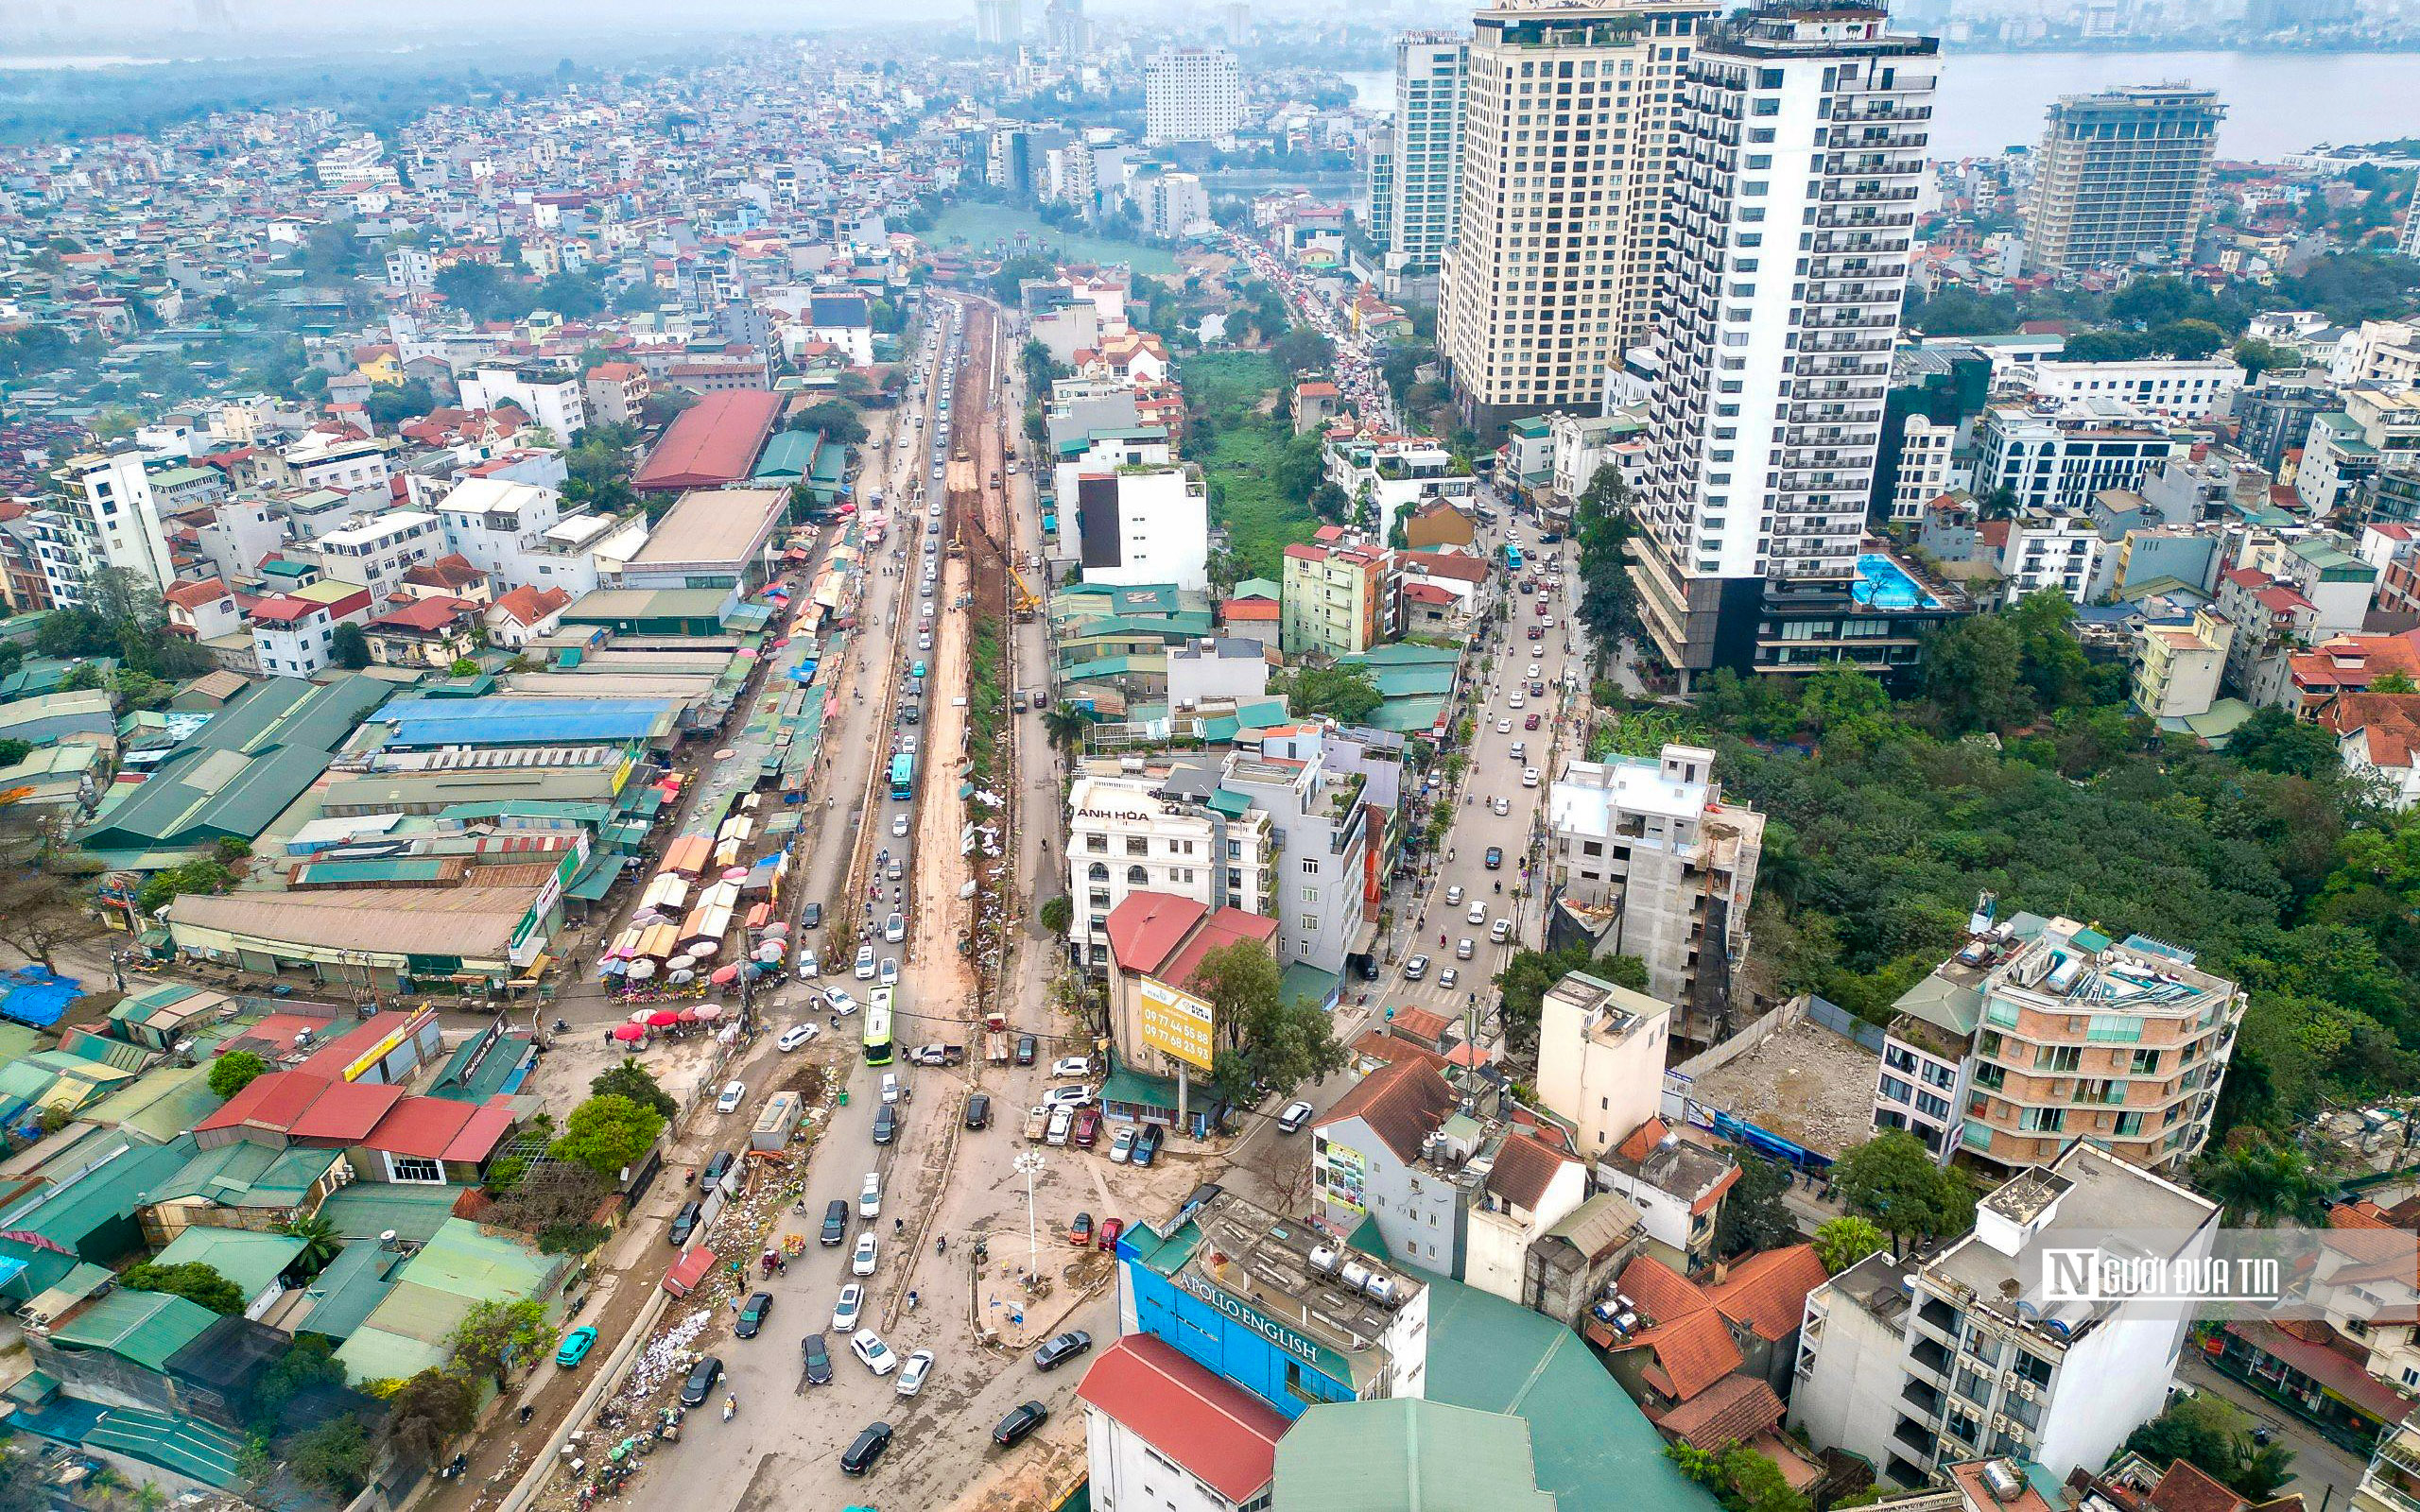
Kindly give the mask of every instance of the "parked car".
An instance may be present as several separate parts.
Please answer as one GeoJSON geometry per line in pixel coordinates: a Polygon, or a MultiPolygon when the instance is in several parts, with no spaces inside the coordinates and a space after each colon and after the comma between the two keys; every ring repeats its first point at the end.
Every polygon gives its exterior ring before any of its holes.
{"type": "Polygon", "coordinates": [[[1092,1241],[1094,1230],[1094,1221],[1088,1212],[1079,1212],[1069,1226],[1067,1232],[1068,1242],[1080,1247],[1086,1246],[1092,1241]]]}
{"type": "Polygon", "coordinates": [[[844,1018],[854,1014],[858,1010],[859,1005],[850,992],[845,989],[836,988],[825,989],[823,996],[829,1009],[837,1017],[844,1018]]]}
{"type": "Polygon", "coordinates": [[[1416,982],[1426,979],[1430,963],[1427,955],[1415,954],[1405,961],[1403,973],[1406,980],[1416,982]]]}
{"type": "Polygon", "coordinates": [[[894,1141],[897,1130],[897,1113],[894,1106],[885,1105],[876,1109],[872,1131],[873,1141],[876,1145],[888,1145],[894,1141]]]}
{"type": "Polygon", "coordinates": [[[893,1105],[900,1101],[902,1087],[897,1072],[885,1072],[882,1075],[880,1085],[880,1102],[885,1105],[893,1105]]]}
{"type": "Polygon", "coordinates": [[[833,1314],[832,1327],[836,1333],[847,1335],[856,1332],[861,1317],[867,1289],[862,1284],[851,1282],[841,1287],[833,1314]]]}
{"type": "Polygon", "coordinates": [[[859,980],[873,980],[876,974],[877,965],[876,953],[872,943],[860,945],[856,956],[854,966],[854,976],[859,980]]]}
{"type": "Polygon", "coordinates": [[[693,1366],[685,1380],[680,1395],[680,1402],[686,1407],[699,1407],[707,1400],[723,1372],[722,1364],[717,1356],[708,1355],[700,1358],[693,1366]]]}
{"type": "Polygon", "coordinates": [[[747,1094],[747,1089],[743,1081],[734,1080],[724,1085],[717,1100],[716,1108],[717,1113],[729,1114],[738,1110],[747,1094]]]}
{"type": "Polygon", "coordinates": [[[760,1291],[752,1295],[743,1305],[737,1316],[734,1330],[735,1336],[741,1339],[753,1338],[759,1333],[773,1306],[773,1298],[770,1293],[760,1291]]]}
{"type": "Polygon", "coordinates": [[[820,1234],[821,1243],[827,1246],[837,1246],[845,1240],[848,1223],[849,1205],[846,1199],[835,1198],[828,1203],[823,1218],[820,1234]]]}
{"type": "Polygon", "coordinates": [[[777,1048],[784,1053],[793,1052],[812,1042],[821,1032],[820,1026],[810,1022],[795,1024],[784,1031],[777,1040],[777,1048]]]}
{"type": "Polygon", "coordinates": [[[879,1172],[869,1172],[865,1177],[857,1203],[857,1212],[860,1217],[870,1219],[879,1216],[881,1209],[881,1180],[879,1172]]]}
{"type": "Polygon", "coordinates": [[[992,1436],[995,1445],[1003,1449],[1012,1448],[1046,1421],[1049,1416],[1048,1409],[1040,1401],[1028,1400],[1011,1410],[997,1424],[992,1436]]]}
{"type": "Polygon", "coordinates": [[[1045,1142],[1050,1145],[1063,1146],[1067,1143],[1073,1125],[1073,1111],[1070,1107],[1063,1105],[1049,1108],[1045,1142]]]}
{"type": "Polygon", "coordinates": [[[1102,1252],[1115,1253],[1116,1242],[1125,1226],[1122,1219],[1112,1217],[1101,1220],[1095,1246],[1102,1252]]]}
{"type": "Polygon", "coordinates": [[[683,1204],[677,1212],[668,1230],[668,1242],[676,1246],[685,1245],[694,1233],[700,1220],[700,1206],[695,1201],[683,1204]]]}
{"type": "Polygon", "coordinates": [[[1136,1167],[1148,1168],[1152,1164],[1163,1142],[1164,1128],[1156,1124],[1145,1124],[1138,1135],[1130,1162],[1136,1167]]]}
{"type": "Polygon", "coordinates": [[[821,973],[821,960],[817,951],[811,947],[803,951],[798,958],[797,978],[801,983],[810,982],[821,973]]]}
{"type": "Polygon", "coordinates": [[[874,1330],[860,1328],[852,1334],[850,1344],[851,1351],[876,1376],[887,1376],[898,1367],[898,1358],[874,1330]]]}
{"type": "Polygon", "coordinates": [[[1047,1372],[1089,1350],[1092,1344],[1091,1336],[1084,1331],[1077,1330],[1061,1333],[1051,1338],[1037,1349],[1034,1356],[1034,1363],[1038,1370],[1047,1372]]]}
{"type": "Polygon", "coordinates": [[[1309,1101],[1296,1100],[1282,1110],[1277,1120],[1277,1126],[1282,1134],[1291,1135],[1300,1131],[1315,1114],[1315,1108],[1309,1101]]]}
{"type": "Polygon", "coordinates": [[[1029,1066],[1035,1063],[1038,1052],[1038,1043],[1035,1036],[1028,1034],[1021,1034],[1016,1040],[1014,1055],[1015,1065],[1029,1066]]]}
{"type": "Polygon", "coordinates": [[[1099,1109],[1088,1106],[1077,1109],[1072,1135],[1074,1143],[1080,1148],[1092,1148],[1097,1143],[1101,1121],[1099,1109]]]}
{"type": "Polygon", "coordinates": [[[1080,1078],[1090,1074],[1092,1068],[1088,1057],[1068,1057],[1056,1059],[1051,1066],[1049,1074],[1052,1078],[1080,1078]]]}
{"type": "Polygon", "coordinates": [[[875,1236],[870,1233],[860,1234],[854,1250],[851,1265],[852,1274],[858,1276],[871,1276],[875,1269],[878,1256],[878,1247],[875,1236]]]}
{"type": "Polygon", "coordinates": [[[1116,1131],[1113,1138],[1108,1159],[1114,1163],[1128,1163],[1135,1140],[1136,1130],[1131,1125],[1116,1131]]]}
{"type": "Polygon", "coordinates": [[[895,1386],[896,1394],[904,1398],[912,1398],[920,1393],[934,1366],[937,1357],[931,1349],[920,1349],[910,1353],[904,1362],[895,1386]]]}
{"type": "Polygon", "coordinates": [[[803,1336],[801,1340],[804,1379],[809,1385],[828,1385],[833,1378],[831,1360],[824,1335],[819,1332],[803,1336]]]}
{"type": "Polygon", "coordinates": [[[569,1332],[561,1342],[556,1356],[556,1363],[561,1367],[569,1368],[579,1366],[594,1346],[597,1337],[597,1330],[591,1326],[581,1326],[569,1332]]]}
{"type": "Polygon", "coordinates": [[[1042,1100],[1046,1107],[1079,1107],[1094,1101],[1095,1090],[1088,1086],[1059,1086],[1046,1090],[1042,1100]]]}
{"type": "Polygon", "coordinates": [[[840,1455],[839,1465],[844,1473],[853,1476],[864,1476],[874,1469],[894,1439],[894,1430],[887,1423],[878,1420],[868,1425],[840,1455]]]}
{"type": "Polygon", "coordinates": [[[1490,930],[1490,937],[1493,942],[1502,944],[1510,938],[1511,923],[1510,919],[1498,919],[1494,921],[1490,930]]]}

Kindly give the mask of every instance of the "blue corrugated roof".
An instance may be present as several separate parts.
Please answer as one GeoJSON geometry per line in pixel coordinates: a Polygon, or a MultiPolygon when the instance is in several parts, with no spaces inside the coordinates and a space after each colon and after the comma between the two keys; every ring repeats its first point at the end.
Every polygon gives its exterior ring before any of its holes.
{"type": "Polygon", "coordinates": [[[406,699],[389,704],[373,719],[393,727],[389,744],[398,747],[578,743],[644,739],[657,732],[678,707],[674,701],[662,699],[571,699],[493,696],[465,699],[406,699]]]}

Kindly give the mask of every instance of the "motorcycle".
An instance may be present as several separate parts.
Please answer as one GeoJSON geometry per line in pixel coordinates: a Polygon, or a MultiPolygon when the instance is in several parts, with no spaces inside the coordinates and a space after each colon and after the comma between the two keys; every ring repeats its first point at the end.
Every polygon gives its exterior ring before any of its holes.
{"type": "Polygon", "coordinates": [[[735,1396],[727,1396],[722,1410],[722,1419],[727,1422],[733,1419],[735,1414],[735,1396]]]}

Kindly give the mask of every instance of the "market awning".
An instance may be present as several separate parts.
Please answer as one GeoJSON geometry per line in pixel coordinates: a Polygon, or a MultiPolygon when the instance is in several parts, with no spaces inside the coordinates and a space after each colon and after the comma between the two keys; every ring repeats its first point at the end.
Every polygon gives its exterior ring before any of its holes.
{"type": "Polygon", "coordinates": [[[594,903],[602,900],[628,866],[630,858],[617,855],[604,855],[597,858],[579,875],[565,891],[565,897],[594,903]]]}

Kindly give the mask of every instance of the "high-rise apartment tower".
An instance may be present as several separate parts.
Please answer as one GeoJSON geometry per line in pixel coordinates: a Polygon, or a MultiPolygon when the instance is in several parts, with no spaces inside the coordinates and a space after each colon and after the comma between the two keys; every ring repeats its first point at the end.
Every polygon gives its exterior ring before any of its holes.
{"type": "Polygon", "coordinates": [[[1597,410],[1605,369],[1648,335],[1669,195],[1673,102],[1696,36],[1720,10],[1703,0],[1609,0],[1602,4],[1520,0],[1478,13],[1468,55],[1459,225],[1444,257],[1438,344],[1461,406],[1472,426],[1487,435],[1513,420],[1553,409],[1597,410]]]}
{"type": "Polygon", "coordinates": [[[1164,46],[1150,58],[1145,70],[1147,138],[1153,143],[1213,141],[1232,133],[1242,120],[1242,95],[1236,58],[1222,47],[1164,46]]]}
{"type": "Polygon", "coordinates": [[[1870,604],[1902,590],[1896,576],[1859,598],[1860,543],[1904,290],[1914,207],[1925,172],[1938,41],[1888,33],[1884,8],[1868,0],[1772,0],[1700,35],[1678,112],[1671,275],[1656,314],[1661,375],[1651,409],[1647,478],[1634,571],[1642,620],[1660,653],[1684,675],[1720,665],[1787,670],[1801,658],[1756,655],[1759,644],[1832,635],[1800,610],[1870,604]]]}
{"type": "Polygon", "coordinates": [[[1469,42],[1456,33],[1408,33],[1396,41],[1395,108],[1392,125],[1392,164],[1387,248],[1391,265],[1413,272],[1435,271],[1459,227],[1464,99],[1469,42]]]}
{"type": "Polygon", "coordinates": [[[2124,87],[2097,94],[2063,96],[2050,106],[2025,210],[2024,270],[2067,276],[2106,265],[2173,264],[2189,256],[2214,162],[2218,125],[2224,112],[2214,91],[2173,85],[2124,87]]]}

